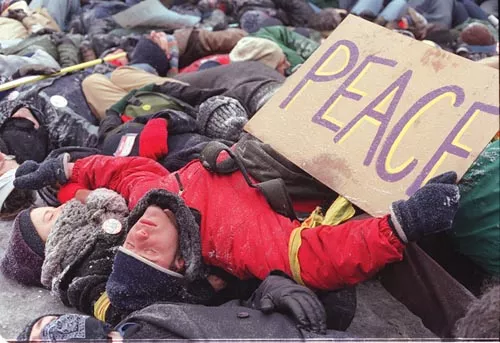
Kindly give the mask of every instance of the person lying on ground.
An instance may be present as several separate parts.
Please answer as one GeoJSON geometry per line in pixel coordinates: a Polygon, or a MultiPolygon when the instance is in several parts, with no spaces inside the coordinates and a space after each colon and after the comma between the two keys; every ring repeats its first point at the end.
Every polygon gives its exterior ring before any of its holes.
{"type": "Polygon", "coordinates": [[[125,237],[125,225],[129,213],[126,202],[119,194],[104,188],[91,191],[79,189],[74,199],[58,207],[32,207],[19,213],[14,222],[8,248],[0,263],[0,269],[5,276],[22,284],[30,286],[45,286],[67,306],[72,306],[83,312],[91,314],[93,309],[86,308],[92,302],[85,299],[97,299],[104,290],[107,279],[111,271],[111,264],[106,262],[114,258],[116,248],[122,243],[125,237]]]}
{"type": "MultiPolygon", "coordinates": [[[[77,73],[40,81],[35,84],[24,86],[13,91],[0,104],[0,136],[2,140],[3,153],[15,156],[17,162],[21,163],[26,160],[33,160],[41,162],[52,150],[63,147],[76,146],[95,147],[97,143],[98,122],[104,118],[106,112],[94,110],[96,116],[92,112],[94,102],[89,100],[90,108],[84,95],[86,88],[85,78],[91,74],[93,70],[87,70],[77,73]]],[[[164,66],[160,64],[155,65],[154,59],[147,54],[134,53],[131,60],[132,64],[150,63],[159,68],[164,66]]],[[[133,84],[127,83],[127,89],[139,88],[144,85],[140,80],[135,80],[133,84]]],[[[121,94],[116,102],[128,93],[123,89],[121,94]]],[[[149,82],[154,82],[155,74],[150,74],[149,82]]],[[[106,78],[99,74],[93,74],[94,78],[106,78]]],[[[91,94],[87,92],[87,96],[92,99],[91,94]]],[[[113,86],[112,82],[107,89],[113,86]]],[[[164,63],[168,62],[164,57],[164,63]]],[[[97,83],[91,83],[93,87],[97,83]]],[[[143,49],[139,46],[139,50],[143,49]]]]}
{"type": "Polygon", "coordinates": [[[248,184],[248,175],[237,170],[229,174],[219,175],[206,169],[201,161],[193,161],[177,172],[171,174],[154,161],[142,158],[123,158],[92,156],[71,164],[63,158],[46,161],[40,165],[34,162],[26,163],[17,171],[15,186],[22,188],[39,188],[48,184],[74,182],[88,189],[105,187],[115,190],[127,199],[132,212],[129,218],[129,228],[125,242],[116,255],[111,274],[106,287],[106,293],[114,307],[130,311],[144,306],[154,299],[158,301],[186,296],[184,286],[178,288],[172,287],[170,294],[164,293],[165,285],[206,280],[206,266],[218,267],[240,279],[256,278],[263,279],[272,270],[281,270],[312,289],[334,290],[366,280],[386,264],[401,260],[405,243],[417,240],[424,235],[450,228],[458,203],[459,196],[455,173],[449,173],[436,177],[406,201],[398,201],[392,204],[391,214],[380,218],[352,221],[339,225],[322,225],[304,230],[299,229],[300,223],[274,211],[259,191],[248,184]],[[287,242],[294,237],[301,238],[300,249],[290,251],[287,242]],[[141,268],[128,269],[132,261],[142,261],[141,268]],[[158,282],[145,284],[153,276],[158,282]],[[315,261],[323,261],[320,269],[315,261]],[[234,233],[228,236],[227,230],[234,233]]]}
{"type": "Polygon", "coordinates": [[[238,42],[229,55],[231,62],[254,61],[260,62],[274,69],[281,74],[285,76],[287,71],[291,65],[287,58],[279,46],[275,43],[273,41],[261,38],[249,37],[244,37],[238,42]]]}
{"type": "Polygon", "coordinates": [[[89,75],[91,71],[84,71],[74,74],[40,81],[34,84],[28,85],[13,91],[0,104],[0,136],[6,151],[1,151],[6,154],[14,155],[18,164],[28,160],[42,161],[52,150],[66,146],[95,146],[97,135],[97,120],[91,112],[83,95],[80,85],[85,76],[89,75]]]}
{"type": "Polygon", "coordinates": [[[408,5],[407,4],[407,0],[391,0],[387,1],[381,0],[358,0],[356,1],[351,1],[348,5],[350,8],[350,13],[360,16],[374,19],[374,22],[378,23],[398,20],[406,9],[408,5]]]}
{"type": "MultiPolygon", "coordinates": [[[[199,156],[206,144],[215,139],[230,144],[238,140],[248,119],[246,111],[237,100],[222,96],[208,97],[212,94],[219,94],[210,91],[202,95],[200,90],[191,95],[201,101],[206,100],[197,110],[174,98],[169,97],[169,102],[162,101],[156,105],[166,108],[153,115],[142,116],[123,124],[122,108],[117,104],[118,112],[108,111],[108,116],[102,121],[98,131],[98,137],[93,144],[96,148],[84,147],[65,147],[49,151],[48,158],[56,157],[66,152],[71,153],[71,161],[94,154],[100,154],[122,156],[141,156],[151,158],[159,162],[170,171],[176,171],[199,156]],[[169,110],[169,103],[174,106],[169,110]]],[[[4,179],[2,207],[2,216],[11,217],[21,210],[29,207],[35,200],[37,194],[14,188],[12,183],[15,168],[25,159],[40,160],[48,153],[43,128],[33,128],[36,121],[25,108],[20,110],[25,112],[26,119],[15,121],[16,126],[12,128],[10,122],[0,129],[3,139],[0,139],[0,151],[13,155],[6,164],[6,169],[0,174],[12,170],[4,179]],[[28,138],[23,144],[15,144],[21,133],[25,133],[28,138]],[[24,123],[26,127],[18,126],[24,123]]],[[[57,188],[47,187],[37,192],[39,197],[49,206],[57,206],[61,204],[57,199],[57,188]]],[[[122,68],[118,71],[127,77],[146,74],[153,78],[157,76],[134,69],[129,72],[122,68]]],[[[178,90],[179,96],[184,96],[185,90],[178,90]]],[[[138,77],[134,82],[141,82],[138,77]]]]}
{"type": "MultiPolygon", "coordinates": [[[[269,100],[281,86],[286,78],[275,69],[257,61],[247,61],[243,62],[237,62],[193,73],[179,74],[174,78],[200,90],[213,89],[225,90],[220,94],[238,100],[247,112],[250,118],[269,100]]],[[[165,94],[171,94],[190,103],[185,93],[190,89],[168,83],[163,85],[165,94]]],[[[202,97],[203,93],[200,92],[198,96],[202,97]]]]}
{"type": "Polygon", "coordinates": [[[197,111],[186,108],[186,112],[175,109],[165,109],[151,115],[142,115],[125,122],[123,122],[124,115],[120,116],[120,111],[114,111],[117,106],[107,111],[107,117],[101,124],[99,131],[99,141],[98,148],[107,156],[141,156],[150,158],[159,162],[168,170],[172,172],[182,168],[191,161],[199,158],[202,151],[209,142],[217,140],[229,145],[238,141],[243,133],[243,128],[249,119],[244,107],[236,100],[228,97],[216,95],[208,98],[201,103],[197,111]]]}
{"type": "Polygon", "coordinates": [[[287,75],[290,75],[292,71],[307,60],[314,52],[318,48],[320,44],[284,26],[272,26],[268,27],[264,27],[249,36],[253,37],[267,39],[277,44],[285,55],[291,67],[287,71],[287,75]]]}
{"type": "MultiPolygon", "coordinates": [[[[248,34],[244,31],[239,29],[230,29],[212,32],[204,29],[187,28],[175,30],[173,34],[168,34],[162,31],[153,31],[146,37],[150,40],[162,50],[168,62],[166,65],[166,76],[173,76],[177,74],[180,69],[188,66],[195,61],[203,57],[215,54],[224,54],[229,53],[239,40],[248,34]]],[[[160,72],[160,76],[164,76],[160,72]]]]}
{"type": "MultiPolygon", "coordinates": [[[[164,78],[134,67],[121,67],[112,72],[109,77],[97,74],[90,75],[82,82],[82,88],[88,103],[96,115],[106,119],[106,114],[108,110],[118,111],[118,115],[123,115],[128,101],[122,102],[139,91],[143,91],[159,93],[178,99],[195,108],[211,96],[220,95],[236,99],[245,109],[249,117],[253,116],[272,96],[281,86],[284,81],[285,77],[263,63],[251,61],[245,61],[212,68],[194,73],[180,74],[173,78],[164,78]]],[[[151,53],[149,58],[154,59],[151,53]]],[[[163,55],[158,55],[161,59],[163,55]]]]}
{"type": "MultiPolygon", "coordinates": [[[[86,100],[81,86],[85,78],[93,73],[91,68],[84,71],[40,81],[36,83],[20,87],[9,94],[0,104],[0,136],[2,141],[3,153],[15,156],[18,163],[28,160],[42,161],[52,150],[66,146],[95,147],[97,143],[98,122],[101,118],[94,115],[86,100]]],[[[140,64],[144,55],[137,54],[137,59],[132,59],[133,63],[140,64]]],[[[99,70],[106,72],[112,70],[110,66],[102,65],[99,70]]]]}
{"type": "MultiPolygon", "coordinates": [[[[51,207],[30,208],[20,213],[14,221],[12,233],[7,250],[0,264],[0,269],[5,276],[22,284],[33,286],[45,286],[67,306],[74,307],[83,313],[95,314],[94,306],[105,290],[107,280],[112,268],[112,261],[118,247],[125,239],[128,210],[124,199],[113,191],[100,189],[91,192],[85,189],[77,189],[74,199],[57,208],[51,207]]],[[[321,301],[328,305],[328,327],[345,330],[354,315],[355,303],[353,289],[336,294],[321,293],[321,301]]],[[[216,268],[211,268],[212,274],[208,278],[220,286],[212,291],[215,297],[206,305],[216,305],[225,299],[244,298],[254,289],[256,282],[239,282],[216,268]]],[[[129,313],[108,306],[104,319],[110,323],[116,323],[129,313]]],[[[189,298],[171,300],[188,302],[189,298]]],[[[206,284],[207,290],[212,287],[206,284]]]]}
{"type": "Polygon", "coordinates": [[[420,242],[420,246],[434,259],[444,267],[455,279],[463,284],[476,295],[480,294],[484,285],[500,278],[500,221],[499,213],[500,209],[500,171],[498,167],[500,162],[500,141],[496,140],[487,145],[460,181],[459,185],[461,197],[460,202],[452,228],[450,232],[430,237],[420,242]]]}
{"type": "MultiPolygon", "coordinates": [[[[238,22],[242,28],[249,32],[256,32],[261,26],[262,21],[272,19],[279,25],[317,29],[319,22],[317,14],[307,1],[299,0],[254,0],[250,1],[244,0],[235,0],[231,1],[221,0],[203,0],[198,3],[198,8],[204,13],[209,13],[215,10],[221,10],[235,22],[238,22]]],[[[331,32],[338,23],[329,20],[328,28],[331,32]]],[[[322,11],[319,12],[320,17],[324,17],[322,11]]],[[[326,22],[322,22],[322,26],[325,27],[326,22]]],[[[331,8],[326,11],[331,11],[331,8]]]]}
{"type": "MultiPolygon", "coordinates": [[[[23,209],[31,205],[35,200],[34,192],[30,190],[16,189],[13,184],[15,176],[15,171],[19,165],[15,160],[13,156],[0,153],[0,219],[10,219],[14,217],[23,209]]],[[[3,150],[1,146],[0,150],[3,150]]]]}
{"type": "Polygon", "coordinates": [[[231,301],[216,307],[188,304],[156,303],[133,313],[113,327],[91,317],[77,314],[55,315],[45,315],[30,322],[17,337],[17,341],[31,341],[39,339],[45,341],[59,341],[81,339],[99,340],[104,339],[135,339],[139,340],[152,339],[262,339],[350,338],[350,335],[340,331],[326,330],[324,308],[314,293],[279,273],[271,273],[246,301],[231,301]]]}

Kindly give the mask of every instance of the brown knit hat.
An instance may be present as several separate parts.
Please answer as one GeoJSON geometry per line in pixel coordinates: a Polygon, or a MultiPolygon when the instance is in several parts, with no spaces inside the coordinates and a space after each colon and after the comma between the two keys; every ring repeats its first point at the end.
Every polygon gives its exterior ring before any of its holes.
{"type": "Polygon", "coordinates": [[[250,61],[259,61],[274,69],[275,69],[285,56],[278,44],[270,40],[256,37],[245,37],[238,41],[238,42],[229,55],[231,62],[250,61]]]}

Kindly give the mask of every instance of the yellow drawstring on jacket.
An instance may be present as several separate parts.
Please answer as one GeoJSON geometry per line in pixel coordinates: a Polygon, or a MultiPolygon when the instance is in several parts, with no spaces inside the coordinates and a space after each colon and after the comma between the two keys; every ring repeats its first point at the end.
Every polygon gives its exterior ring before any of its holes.
{"type": "Polygon", "coordinates": [[[327,211],[324,217],[321,212],[321,208],[317,207],[306,220],[302,222],[301,226],[293,230],[290,236],[288,252],[289,252],[289,261],[293,279],[299,284],[304,285],[301,275],[301,270],[298,258],[298,252],[302,242],[301,233],[304,229],[316,227],[322,225],[338,225],[346,221],[354,216],[355,210],[351,203],[342,196],[338,196],[337,198],[327,211]]]}
{"type": "Polygon", "coordinates": [[[108,297],[106,292],[104,292],[99,298],[94,305],[94,317],[97,319],[105,322],[106,314],[107,311],[110,305],[110,301],[108,297]]]}

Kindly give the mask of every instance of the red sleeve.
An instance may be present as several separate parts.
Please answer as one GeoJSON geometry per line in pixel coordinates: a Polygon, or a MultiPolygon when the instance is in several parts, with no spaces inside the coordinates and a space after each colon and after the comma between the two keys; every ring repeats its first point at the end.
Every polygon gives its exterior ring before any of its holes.
{"type": "Polygon", "coordinates": [[[96,155],[78,160],[74,165],[71,178],[71,182],[77,183],[90,190],[102,187],[113,190],[121,194],[129,202],[129,208],[133,208],[139,199],[149,190],[155,188],[161,188],[162,179],[168,176],[169,172],[160,164],[148,158],[138,157],[119,157],[96,155]]]}
{"type": "Polygon", "coordinates": [[[310,229],[303,230],[301,235],[302,241],[298,254],[301,271],[301,278],[308,287],[319,289],[337,289],[347,285],[352,285],[367,280],[388,263],[402,261],[404,246],[390,227],[387,216],[382,218],[373,218],[358,220],[352,220],[337,226],[329,226],[325,225],[310,229]]]}
{"type": "Polygon", "coordinates": [[[87,188],[77,183],[72,182],[64,185],[59,189],[57,196],[59,202],[64,203],[65,203],[74,198],[77,191],[83,189],[87,189],[87,188]]]}
{"type": "Polygon", "coordinates": [[[160,118],[155,118],[147,122],[139,136],[139,156],[146,157],[155,160],[157,160],[168,154],[168,146],[167,142],[168,138],[167,120],[160,118]]]}

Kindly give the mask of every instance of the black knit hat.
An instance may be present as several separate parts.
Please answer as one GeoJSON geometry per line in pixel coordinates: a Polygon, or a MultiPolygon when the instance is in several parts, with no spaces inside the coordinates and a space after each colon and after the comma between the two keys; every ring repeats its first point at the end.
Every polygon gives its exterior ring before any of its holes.
{"type": "Polygon", "coordinates": [[[130,64],[142,63],[146,63],[154,67],[160,76],[166,76],[167,73],[170,67],[169,61],[164,51],[156,44],[146,37],[142,37],[138,42],[132,54],[130,64]]]}
{"type": "Polygon", "coordinates": [[[177,224],[179,239],[180,253],[186,264],[186,270],[184,275],[187,281],[191,281],[206,277],[206,268],[202,261],[201,250],[200,228],[193,213],[179,196],[162,189],[155,189],[148,192],[137,204],[128,217],[128,230],[140,219],[149,206],[157,206],[163,209],[169,209],[174,214],[177,224]]]}
{"type": "Polygon", "coordinates": [[[0,264],[0,268],[3,274],[9,278],[26,285],[32,285],[41,286],[40,278],[44,255],[44,249],[45,245],[39,236],[31,220],[30,215],[32,207],[19,213],[13,223],[13,228],[9,243],[4,256],[0,264]]]}
{"type": "Polygon", "coordinates": [[[44,127],[40,125],[39,129],[35,128],[33,121],[23,118],[8,118],[0,127],[0,135],[2,138],[0,148],[2,152],[16,156],[16,161],[20,164],[27,160],[33,160],[37,162],[42,162],[49,153],[50,139],[48,134],[44,127]]]}

